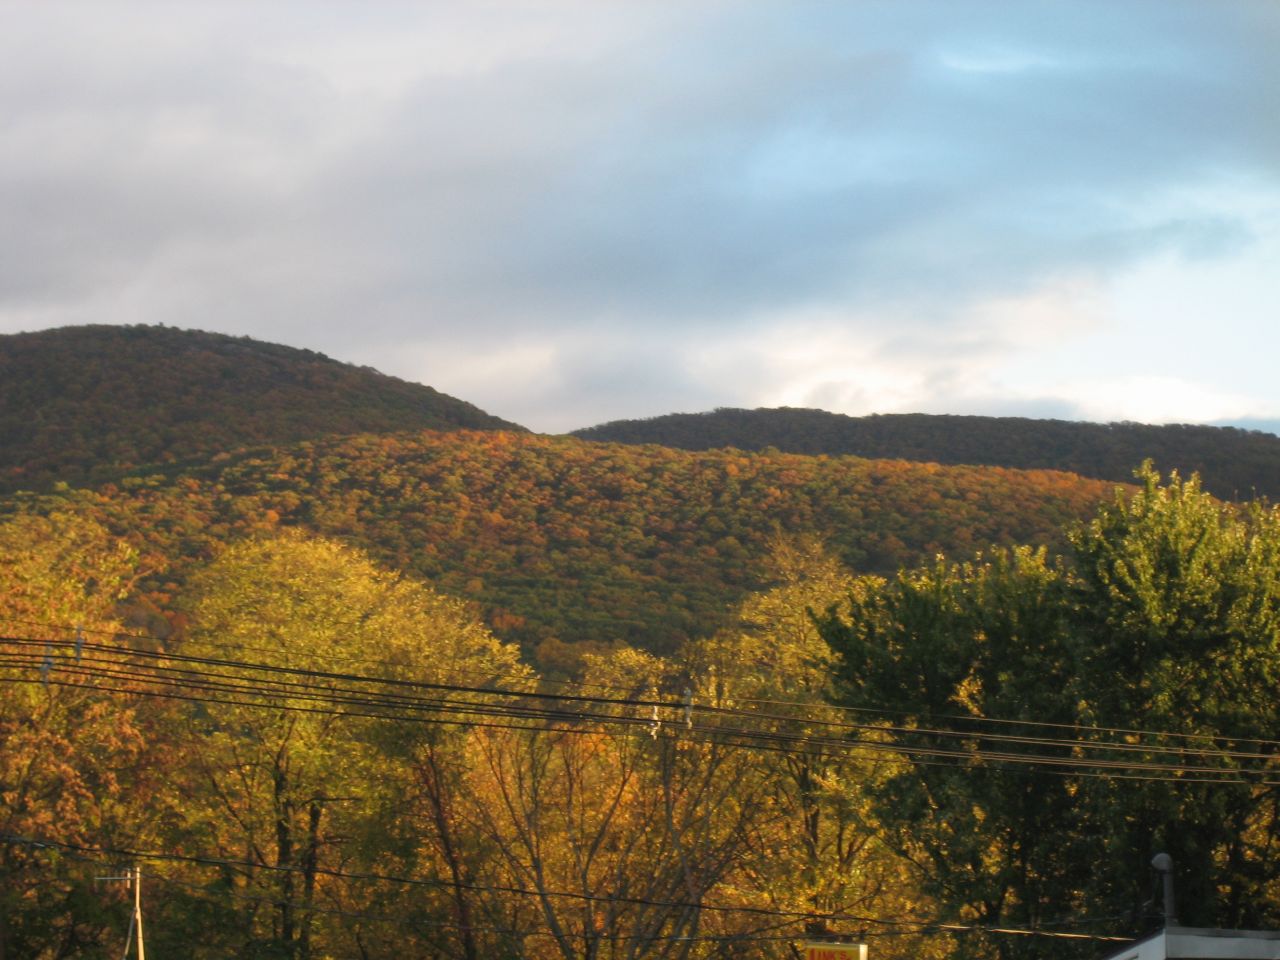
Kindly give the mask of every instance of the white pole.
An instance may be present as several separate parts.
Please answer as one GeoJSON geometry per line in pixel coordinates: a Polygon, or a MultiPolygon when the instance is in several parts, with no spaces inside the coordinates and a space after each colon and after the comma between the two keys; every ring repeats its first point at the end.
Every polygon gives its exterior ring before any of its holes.
{"type": "Polygon", "coordinates": [[[143,936],[143,925],[141,903],[141,875],[140,866],[134,865],[134,881],[135,903],[134,917],[137,933],[137,960],[145,960],[145,950],[143,936]]]}

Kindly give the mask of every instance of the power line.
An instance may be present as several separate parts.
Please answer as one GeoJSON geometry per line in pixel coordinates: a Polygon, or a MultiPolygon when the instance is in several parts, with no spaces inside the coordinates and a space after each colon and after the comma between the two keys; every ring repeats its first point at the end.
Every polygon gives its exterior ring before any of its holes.
{"type": "MultiPolygon", "coordinates": [[[[84,664],[60,663],[59,672],[89,676],[98,673],[127,681],[155,683],[203,693],[285,698],[291,703],[263,703],[129,688],[110,691],[199,702],[222,703],[334,715],[375,717],[380,719],[485,726],[502,726],[458,720],[462,716],[549,721],[574,724],[597,723],[651,729],[654,722],[650,717],[433,698],[410,697],[403,694],[371,696],[367,690],[322,686],[278,679],[283,676],[330,679],[513,698],[532,697],[538,702],[564,703],[564,698],[535,692],[370,677],[207,658],[179,657],[182,662],[212,665],[222,669],[265,670],[273,676],[267,681],[153,664],[150,674],[121,669],[130,665],[95,657],[95,651],[121,655],[118,649],[95,644],[84,664]],[[452,717],[386,713],[391,708],[452,713],[452,717]],[[293,701],[345,706],[344,710],[297,706],[293,701]],[[105,664],[95,672],[92,663],[105,664]],[[175,670],[186,677],[165,674],[175,670]]],[[[759,749],[811,754],[824,748],[847,752],[852,749],[936,759],[1039,765],[1116,778],[1132,778],[1135,772],[1167,774],[1181,783],[1200,782],[1272,785],[1272,781],[1258,779],[1264,771],[1194,765],[1128,761],[981,749],[957,750],[875,740],[862,736],[828,737],[773,731],[751,730],[714,724],[699,726],[697,740],[713,739],[759,749]]],[[[633,707],[661,706],[669,712],[684,708],[672,702],[577,696],[569,698],[570,703],[633,707]]],[[[33,667],[36,655],[0,654],[17,666],[33,667]]],[[[31,648],[51,643],[33,638],[9,638],[10,642],[31,648]]],[[[709,712],[759,720],[755,714],[713,709],[709,712]]],[[[164,655],[146,651],[127,651],[154,661],[167,659],[164,655]]],[[[1080,742],[1062,740],[1048,744],[1060,748],[1080,748],[1080,742]]],[[[538,729],[522,723],[514,729],[538,729]]],[[[47,670],[40,682],[49,684],[47,670]]],[[[669,727],[679,721],[665,720],[669,727]]]]}
{"type": "MultiPolygon", "coordinates": [[[[969,714],[939,714],[921,718],[933,722],[944,720],[977,725],[1016,726],[1112,735],[1170,738],[1215,743],[1225,738],[1210,734],[1022,719],[976,716],[969,714]]],[[[904,712],[880,708],[762,698],[730,697],[727,702],[799,707],[811,710],[819,706],[824,711],[900,718],[904,712]]],[[[480,671],[455,671],[455,676],[482,676],[492,680],[507,679],[531,683],[625,693],[633,689],[614,685],[588,683],[580,680],[552,680],[527,673],[509,674],[480,671]]],[[[0,621],[69,631],[80,628],[83,632],[165,644],[169,640],[150,634],[84,628],[62,623],[4,618],[0,621]]],[[[279,655],[280,649],[218,642],[206,639],[184,637],[181,644],[223,649],[243,650],[279,655]]],[[[361,663],[384,668],[396,666],[382,660],[309,652],[308,659],[324,661],[361,663]]],[[[908,731],[943,735],[996,737],[1000,735],[932,727],[902,727],[908,731]]],[[[1141,744],[1122,744],[1113,742],[1109,745],[1115,749],[1154,749],[1163,752],[1187,751],[1198,755],[1206,752],[1189,747],[1151,747],[1141,744]]],[[[1280,739],[1231,737],[1232,742],[1280,748],[1280,739]]],[[[772,716],[777,719],[802,719],[806,722],[840,725],[838,721],[829,721],[764,714],[757,711],[742,711],[752,716],[772,716]]],[[[732,711],[736,708],[696,703],[695,711],[732,711]]],[[[615,699],[611,701],[652,706],[653,700],[615,699]]],[[[175,657],[179,654],[123,648],[134,652],[175,657]]],[[[886,729],[882,724],[867,724],[866,729],[886,729]]],[[[1088,744],[1092,741],[1070,740],[1070,743],[1088,744]]],[[[660,705],[674,706],[666,701],[656,701],[660,705]]],[[[549,697],[570,695],[544,694],[549,697]]],[[[1063,742],[1052,738],[1048,742],[1063,742]]],[[[608,700],[612,698],[584,698],[608,700]]]]}
{"type": "MultiPolygon", "coordinates": [[[[305,668],[190,656],[99,645],[85,645],[94,649],[117,655],[129,654],[153,660],[183,662],[223,668],[258,670],[273,674],[462,693],[633,708],[655,708],[674,712],[685,708],[686,704],[674,701],[632,698],[608,698],[579,695],[556,694],[515,688],[485,687],[323,671],[305,668]]],[[[986,740],[995,742],[1107,750],[1221,756],[1236,759],[1270,759],[1273,755],[1254,752],[1214,750],[1190,750],[1186,748],[1060,738],[1042,738],[919,727],[841,723],[820,718],[769,714],[696,703],[691,708],[699,714],[717,715],[876,732],[986,740]]],[[[70,641],[53,641],[37,638],[0,638],[14,644],[66,646],[70,641]]]]}
{"type": "MultiPolygon", "coordinates": [[[[0,617],[0,623],[60,630],[68,632],[75,630],[116,639],[122,638],[139,641],[147,641],[168,646],[174,643],[173,639],[150,634],[121,630],[110,630],[56,622],[0,617]]],[[[536,681],[539,685],[567,686],[625,692],[628,688],[602,684],[592,684],[577,680],[557,680],[537,676],[531,669],[525,672],[507,673],[494,671],[460,670],[455,667],[449,672],[451,677],[480,677],[490,680],[512,680],[526,682],[536,681]]],[[[179,641],[183,647],[190,646],[279,656],[281,648],[238,643],[221,642],[187,635],[179,641]]],[[[308,651],[308,659],[326,662],[363,664],[386,669],[394,665],[385,660],[365,657],[308,651]]]]}
{"type": "MultiPolygon", "coordinates": [[[[389,923],[412,929],[432,928],[495,934],[513,937],[555,937],[550,931],[467,924],[455,921],[344,910],[308,903],[297,905],[302,912],[377,923],[389,923]]],[[[632,940],[658,941],[671,940],[711,943],[738,941],[749,938],[753,941],[773,940],[790,942],[796,939],[795,935],[767,937],[762,935],[771,931],[805,922],[796,918],[730,934],[704,934],[667,936],[651,934],[613,934],[597,932],[590,935],[593,939],[618,942],[632,940]]],[[[208,886],[156,873],[149,878],[163,884],[199,891],[207,895],[192,898],[211,905],[220,905],[222,898],[280,907],[288,902],[278,898],[252,894],[224,888],[211,897],[208,886]]],[[[78,848],[53,841],[6,836],[6,841],[61,849],[64,855],[88,863],[110,862],[106,856],[96,855],[94,848],[78,848]]],[[[585,934],[565,930],[565,935],[581,939],[585,934]]]]}
{"type": "MultiPolygon", "coordinates": [[[[857,747],[944,758],[982,759],[1020,763],[1032,762],[1063,767],[1093,767],[1160,772],[1210,774],[1215,783],[1231,775],[1253,774],[1257,771],[1207,766],[1085,758],[1057,755],[992,751],[988,749],[956,750],[846,736],[837,738],[772,731],[746,730],[719,725],[708,728],[723,736],[804,744],[810,751],[814,746],[857,747]]],[[[177,660],[225,669],[266,671],[274,675],[324,679],[510,698],[526,698],[559,704],[566,702],[628,708],[659,707],[671,713],[686,705],[665,701],[578,696],[564,697],[539,692],[372,677],[180,655],[173,657],[149,651],[125,650],[97,644],[85,646],[117,656],[126,652],[156,661],[177,660]]],[[[273,679],[256,681],[257,687],[229,684],[225,675],[202,671],[185,671],[162,664],[153,668],[156,675],[185,672],[200,677],[202,682],[186,681],[186,686],[207,691],[221,689],[261,695],[280,694],[299,699],[373,707],[401,706],[416,709],[450,709],[456,713],[493,714],[493,709],[447,699],[427,699],[383,694],[372,698],[368,691],[329,686],[323,687],[273,679]],[[288,689],[289,685],[321,690],[323,695],[306,697],[288,689]]],[[[648,717],[538,709],[503,705],[502,715],[582,721],[594,720],[643,726],[654,722],[648,717]]],[[[1125,751],[1134,745],[985,734],[981,741],[1062,748],[1125,751]]],[[[850,728],[878,734],[957,736],[957,732],[915,728],[884,728],[854,725],[850,728]]],[[[699,712],[755,721],[770,719],[791,723],[805,721],[714,707],[698,707],[699,712]]],[[[1193,755],[1240,759],[1269,759],[1268,755],[1235,751],[1211,751],[1193,755]]],[[[11,643],[32,646],[66,645],[69,641],[46,641],[33,638],[9,638],[11,643]]],[[[1145,753],[1167,752],[1185,756],[1182,748],[1163,749],[1152,745],[1145,753]]],[[[132,674],[132,679],[155,680],[155,676],[132,674]]],[[[60,669],[74,673],[76,669],[63,664],[60,669]]],[[[823,726],[840,726],[826,721],[816,722],[823,726]]],[[[90,662],[104,662],[91,656],[90,662]]]]}
{"type": "MultiPolygon", "coordinates": [[[[315,875],[338,879],[417,887],[439,887],[472,891],[566,899],[583,902],[604,902],[668,908],[693,909],[718,913],[735,913],[791,919],[798,923],[819,919],[832,922],[951,932],[971,932],[1099,941],[1130,942],[1128,937],[958,923],[924,918],[887,918],[839,912],[819,913],[746,905],[710,904],[693,901],[673,901],[613,895],[599,895],[573,891],[540,889],[494,884],[482,884],[432,878],[417,878],[378,873],[315,868],[315,875]]],[[[185,863],[220,867],[233,866],[285,873],[301,873],[303,868],[290,865],[273,865],[231,858],[141,851],[74,844],[49,839],[0,834],[4,842],[56,848],[83,854],[101,854],[157,862],[185,863]]]]}

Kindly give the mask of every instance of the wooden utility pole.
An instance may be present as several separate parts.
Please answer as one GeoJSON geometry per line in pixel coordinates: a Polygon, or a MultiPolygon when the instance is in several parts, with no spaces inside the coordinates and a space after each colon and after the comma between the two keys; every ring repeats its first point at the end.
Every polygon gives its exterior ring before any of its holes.
{"type": "Polygon", "coordinates": [[[127,959],[135,931],[137,938],[137,960],[145,960],[145,950],[143,934],[143,922],[141,904],[141,871],[139,866],[135,864],[124,876],[101,877],[95,878],[99,881],[124,881],[132,884],[134,895],[134,904],[129,926],[123,957],[127,959]]]}

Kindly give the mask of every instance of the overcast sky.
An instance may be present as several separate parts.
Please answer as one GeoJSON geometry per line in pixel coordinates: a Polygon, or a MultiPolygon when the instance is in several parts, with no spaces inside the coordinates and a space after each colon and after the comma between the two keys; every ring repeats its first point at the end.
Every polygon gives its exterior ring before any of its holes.
{"type": "Polygon", "coordinates": [[[853,414],[911,411],[1049,416],[1078,419],[1280,424],[1280,2],[1237,0],[711,2],[636,0],[403,3],[0,3],[0,334],[82,323],[155,323],[240,334],[311,349],[430,385],[538,430],[557,432],[612,419],[727,406],[809,406],[853,414]]]}

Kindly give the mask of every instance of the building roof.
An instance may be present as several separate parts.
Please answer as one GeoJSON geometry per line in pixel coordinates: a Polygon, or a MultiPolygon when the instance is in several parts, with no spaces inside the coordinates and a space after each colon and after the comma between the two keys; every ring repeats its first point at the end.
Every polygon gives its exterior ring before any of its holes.
{"type": "Polygon", "coordinates": [[[1280,931],[1229,930],[1175,927],[1167,927],[1110,953],[1103,960],[1280,960],[1280,931]]]}

